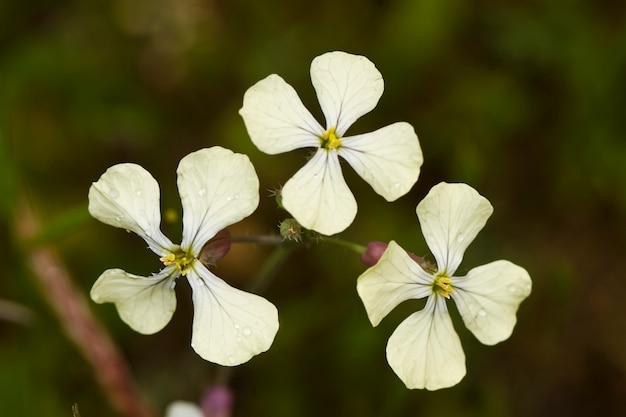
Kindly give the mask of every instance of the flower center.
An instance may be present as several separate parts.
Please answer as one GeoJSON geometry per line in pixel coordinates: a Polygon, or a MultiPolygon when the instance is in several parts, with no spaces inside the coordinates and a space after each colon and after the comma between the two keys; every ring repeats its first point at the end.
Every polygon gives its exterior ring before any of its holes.
{"type": "Polygon", "coordinates": [[[338,149],[341,145],[341,138],[336,136],[335,131],[335,126],[330,127],[321,137],[321,147],[328,150],[338,149]]]}
{"type": "Polygon", "coordinates": [[[195,259],[195,257],[189,255],[185,252],[179,249],[178,251],[169,253],[168,255],[160,258],[165,266],[174,265],[180,270],[182,276],[185,276],[191,264],[195,259]]]}
{"type": "Polygon", "coordinates": [[[443,296],[449,299],[451,295],[455,293],[451,284],[453,279],[445,275],[439,275],[435,277],[433,285],[433,292],[437,292],[438,294],[443,296]]]}

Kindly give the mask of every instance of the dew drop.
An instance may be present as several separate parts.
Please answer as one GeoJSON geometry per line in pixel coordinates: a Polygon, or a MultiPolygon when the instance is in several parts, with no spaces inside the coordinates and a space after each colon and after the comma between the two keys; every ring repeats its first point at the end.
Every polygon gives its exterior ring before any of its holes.
{"type": "Polygon", "coordinates": [[[478,316],[483,317],[485,317],[487,314],[485,310],[481,309],[478,312],[478,316]]]}
{"type": "Polygon", "coordinates": [[[241,342],[242,340],[242,338],[241,337],[237,337],[236,340],[237,342],[241,342]]]}
{"type": "Polygon", "coordinates": [[[240,327],[240,325],[236,323],[235,322],[234,327],[235,329],[239,329],[240,327]]]}
{"type": "Polygon", "coordinates": [[[508,291],[511,293],[515,293],[517,289],[517,287],[513,285],[512,285],[508,287],[508,291]]]}
{"type": "Polygon", "coordinates": [[[151,233],[147,231],[144,232],[146,237],[151,237],[151,233]]]}
{"type": "Polygon", "coordinates": [[[142,194],[142,190],[136,190],[135,194],[138,196],[141,196],[142,194]]]}
{"type": "Polygon", "coordinates": [[[240,195],[239,197],[239,194],[235,194],[234,197],[235,200],[239,199],[240,195]]]}
{"type": "Polygon", "coordinates": [[[314,173],[313,176],[313,178],[317,178],[318,174],[316,173],[314,173]]]}
{"type": "Polygon", "coordinates": [[[109,196],[114,199],[118,198],[119,196],[120,195],[118,190],[116,189],[111,189],[109,192],[109,196]]]}
{"type": "Polygon", "coordinates": [[[123,221],[121,220],[125,217],[122,215],[117,215],[115,218],[116,221],[118,222],[123,221]]]}
{"type": "Polygon", "coordinates": [[[228,196],[227,199],[228,202],[232,201],[233,198],[230,196],[228,196]]]}
{"type": "Polygon", "coordinates": [[[395,188],[400,188],[401,184],[400,182],[395,182],[394,185],[395,188]]]}
{"type": "Polygon", "coordinates": [[[232,356],[230,356],[229,355],[228,360],[230,364],[234,364],[235,362],[235,358],[232,356]]]}
{"type": "Polygon", "coordinates": [[[206,194],[206,189],[204,188],[202,188],[198,190],[198,195],[201,196],[205,196],[206,194]]]}
{"type": "Polygon", "coordinates": [[[460,243],[461,242],[465,239],[465,236],[461,233],[459,233],[456,238],[456,241],[460,243]]]}
{"type": "Polygon", "coordinates": [[[242,333],[246,336],[250,336],[252,334],[252,330],[248,328],[244,328],[242,331],[242,333]]]}

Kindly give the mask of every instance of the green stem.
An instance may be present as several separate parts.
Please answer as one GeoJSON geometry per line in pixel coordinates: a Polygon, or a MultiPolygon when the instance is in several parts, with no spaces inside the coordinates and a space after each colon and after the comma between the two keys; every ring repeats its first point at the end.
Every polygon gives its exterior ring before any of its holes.
{"type": "Polygon", "coordinates": [[[357,253],[357,254],[362,255],[366,250],[365,246],[360,245],[334,237],[325,237],[322,241],[333,244],[337,246],[342,247],[357,253]]]}
{"type": "Polygon", "coordinates": [[[290,245],[282,245],[273,250],[272,252],[262,265],[257,275],[249,289],[250,292],[259,293],[264,291],[279,270],[286,261],[290,255],[296,248],[298,246],[290,245]]]}
{"type": "Polygon", "coordinates": [[[286,242],[281,236],[277,235],[252,235],[250,236],[231,236],[231,243],[255,243],[276,246],[281,246],[286,242]]]}
{"type": "Polygon", "coordinates": [[[59,238],[67,234],[72,230],[76,230],[84,224],[92,220],[86,206],[80,205],[69,210],[52,220],[35,235],[27,242],[34,246],[58,241],[59,238]]]}

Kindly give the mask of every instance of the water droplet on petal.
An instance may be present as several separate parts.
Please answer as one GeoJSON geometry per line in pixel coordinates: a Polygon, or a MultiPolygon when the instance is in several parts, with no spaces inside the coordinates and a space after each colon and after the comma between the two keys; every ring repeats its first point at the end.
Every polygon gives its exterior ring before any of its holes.
{"type": "Polygon", "coordinates": [[[460,243],[461,242],[465,239],[465,236],[461,233],[459,233],[456,238],[456,241],[460,243]]]}
{"type": "Polygon", "coordinates": [[[228,360],[230,364],[234,364],[235,362],[235,358],[232,356],[230,356],[229,355],[228,360]]]}
{"type": "Polygon", "coordinates": [[[235,329],[239,329],[240,327],[240,325],[236,323],[235,322],[234,327],[235,329]]]}
{"type": "Polygon", "coordinates": [[[235,200],[239,199],[240,195],[239,197],[239,194],[235,194],[234,197],[235,200]]]}
{"type": "Polygon", "coordinates": [[[142,194],[142,190],[136,190],[135,194],[138,196],[141,196],[142,194]]]}
{"type": "Polygon", "coordinates": [[[151,233],[149,231],[145,231],[144,233],[146,237],[151,237],[151,233]]]}
{"type": "Polygon", "coordinates": [[[244,328],[242,331],[242,333],[246,336],[248,336],[252,334],[252,330],[248,328],[244,328]]]}
{"type": "Polygon", "coordinates": [[[241,337],[237,337],[236,340],[237,342],[241,342],[242,340],[242,338],[241,337]]]}
{"type": "Polygon", "coordinates": [[[317,178],[318,174],[316,173],[314,173],[313,176],[313,178],[317,178]]]}
{"type": "Polygon", "coordinates": [[[123,221],[121,220],[125,217],[122,215],[117,215],[115,218],[116,221],[118,222],[123,221]]]}
{"type": "Polygon", "coordinates": [[[232,196],[228,196],[227,199],[227,201],[230,201],[228,202],[232,201],[233,197],[232,196]]]}
{"type": "Polygon", "coordinates": [[[395,182],[393,186],[396,188],[400,188],[401,184],[400,182],[395,182]]]}
{"type": "Polygon", "coordinates": [[[118,198],[119,196],[119,191],[116,189],[111,189],[109,192],[109,196],[114,199],[118,198]]]}
{"type": "Polygon", "coordinates": [[[206,194],[206,189],[204,188],[202,188],[198,190],[198,195],[201,196],[205,196],[206,194]]]}
{"type": "Polygon", "coordinates": [[[508,287],[508,291],[511,293],[515,293],[517,289],[517,287],[513,285],[512,285],[508,287]]]}
{"type": "Polygon", "coordinates": [[[485,317],[487,314],[485,310],[481,309],[478,312],[478,316],[483,317],[485,317]]]}

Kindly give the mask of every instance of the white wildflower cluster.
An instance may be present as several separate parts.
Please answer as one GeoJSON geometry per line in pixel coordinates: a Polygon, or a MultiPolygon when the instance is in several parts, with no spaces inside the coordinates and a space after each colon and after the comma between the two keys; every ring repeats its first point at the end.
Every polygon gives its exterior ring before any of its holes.
{"type": "MultiPolygon", "coordinates": [[[[194,317],[191,346],[204,360],[227,366],[238,365],[269,349],[279,328],[277,307],[264,298],[232,287],[213,273],[200,251],[226,228],[252,214],[259,204],[259,179],[248,157],[217,146],[189,154],[179,162],[177,182],[183,209],[183,230],[181,244],[172,243],[160,230],[160,198],[158,182],[140,166],[128,163],[111,166],[89,190],[89,211],[97,220],[139,234],[164,265],[162,269],[149,277],[137,276],[119,269],[107,269],[95,283],[90,294],[95,303],[114,302],[123,321],[139,333],[152,334],[162,329],[170,320],[177,306],[174,288],[179,277],[185,277],[193,290],[194,317]]],[[[465,357],[447,308],[447,300],[454,300],[464,324],[482,343],[492,345],[508,338],[513,329],[519,304],[530,294],[531,280],[526,270],[503,259],[470,270],[465,276],[455,276],[466,249],[483,227],[493,210],[490,202],[468,185],[440,183],[417,205],[417,218],[437,265],[420,262],[393,241],[383,247],[357,281],[357,290],[374,327],[396,306],[407,299],[427,298],[425,307],[402,322],[390,338],[387,347],[387,361],[407,387],[433,390],[457,384],[465,375],[465,357]]],[[[280,190],[281,204],[295,219],[287,230],[305,230],[329,237],[348,228],[357,214],[357,203],[343,177],[340,156],[381,196],[391,202],[408,193],[418,179],[423,159],[419,142],[412,125],[399,121],[369,133],[346,135],[352,123],[375,107],[383,93],[383,78],[369,59],[343,52],[329,52],[313,59],[310,76],[326,122],[322,126],[304,106],[293,88],[277,75],[271,75],[247,89],[240,112],[252,142],[262,151],[272,155],[302,148],[313,148],[312,157],[280,190]]],[[[227,250],[216,250],[221,257],[227,250]]]]}

